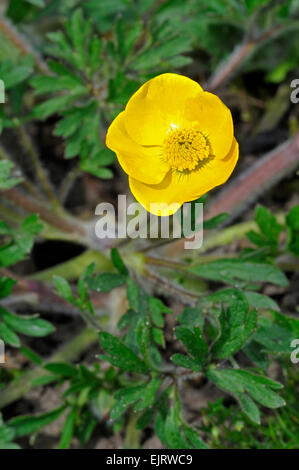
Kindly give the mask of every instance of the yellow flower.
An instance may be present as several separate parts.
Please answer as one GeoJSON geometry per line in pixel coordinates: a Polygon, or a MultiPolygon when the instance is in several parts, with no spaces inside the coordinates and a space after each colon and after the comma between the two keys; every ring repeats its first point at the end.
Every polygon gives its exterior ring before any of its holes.
{"type": "Polygon", "coordinates": [[[117,116],[108,129],[106,141],[107,146],[116,153],[120,164],[129,177],[130,188],[136,199],[149,211],[157,215],[171,215],[185,202],[194,200],[227,180],[231,174],[238,159],[238,144],[234,136],[233,123],[230,111],[216,95],[204,91],[198,83],[181,75],[167,73],[158,76],[145,83],[129,100],[124,111],[117,116]],[[151,208],[152,203],[165,203],[172,207],[151,208]]]}

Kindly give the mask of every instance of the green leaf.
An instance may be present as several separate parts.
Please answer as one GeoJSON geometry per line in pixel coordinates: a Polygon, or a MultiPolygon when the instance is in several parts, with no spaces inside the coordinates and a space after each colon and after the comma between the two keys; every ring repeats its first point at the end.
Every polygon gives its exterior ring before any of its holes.
{"type": "Polygon", "coordinates": [[[188,439],[195,448],[200,449],[207,449],[209,448],[202,440],[199,436],[197,432],[197,431],[189,426],[185,425],[183,426],[183,430],[187,439],[188,439]]]}
{"type": "Polygon", "coordinates": [[[135,311],[138,312],[140,308],[139,297],[139,289],[138,287],[132,279],[128,279],[127,284],[127,296],[130,307],[135,311]]]}
{"type": "Polygon", "coordinates": [[[197,362],[199,366],[203,366],[207,359],[208,353],[208,347],[206,343],[202,337],[200,329],[198,327],[194,327],[193,331],[187,328],[179,326],[175,330],[175,334],[178,339],[183,343],[187,350],[191,355],[197,362]]]}
{"type": "MultiPolygon", "coordinates": [[[[60,92],[66,90],[72,90],[76,87],[82,86],[81,80],[74,75],[66,71],[68,75],[64,75],[59,77],[55,76],[37,76],[32,78],[30,82],[35,89],[35,93],[36,95],[40,94],[60,92]]],[[[58,71],[55,65],[55,73],[59,72],[58,71]]],[[[75,112],[76,108],[73,109],[75,112]]],[[[53,61],[52,64],[53,67],[53,61]]],[[[85,110],[85,108],[82,109],[85,110]]]]}
{"type": "Polygon", "coordinates": [[[41,365],[43,364],[43,359],[36,353],[31,349],[29,347],[21,346],[21,351],[25,357],[26,357],[35,364],[40,366],[41,365]]]}
{"type": "Polygon", "coordinates": [[[2,415],[0,412],[0,443],[5,444],[3,443],[8,443],[8,442],[13,440],[15,436],[14,430],[8,426],[4,424],[2,417],[2,415]]]}
{"type": "Polygon", "coordinates": [[[37,378],[37,379],[32,380],[31,384],[33,385],[31,386],[42,386],[47,385],[51,383],[57,382],[57,377],[56,375],[52,375],[48,374],[37,378]]]}
{"type": "Polygon", "coordinates": [[[11,239],[11,241],[0,247],[0,266],[5,267],[9,266],[23,259],[33,246],[34,240],[34,236],[42,230],[42,226],[37,215],[33,214],[22,222],[20,229],[11,228],[4,221],[0,222],[0,235],[5,235],[11,239]]]}
{"type": "Polygon", "coordinates": [[[196,326],[197,327],[201,329],[199,330],[203,330],[204,324],[204,317],[201,312],[201,310],[199,306],[195,307],[186,307],[183,311],[178,317],[178,319],[179,323],[183,326],[191,329],[196,326]]]}
{"type": "Polygon", "coordinates": [[[203,221],[203,229],[206,230],[211,230],[216,228],[229,218],[230,214],[228,213],[222,213],[210,219],[206,220],[203,221]]]}
{"type": "Polygon", "coordinates": [[[258,282],[266,282],[276,284],[284,287],[288,287],[288,281],[286,277],[279,269],[274,266],[267,264],[250,262],[248,261],[233,259],[225,259],[189,268],[192,273],[211,280],[232,284],[236,284],[236,280],[246,281],[251,283],[258,282]]]}
{"type": "Polygon", "coordinates": [[[45,369],[53,373],[54,374],[62,376],[68,378],[73,378],[78,376],[78,371],[76,367],[70,364],[66,363],[50,363],[45,366],[45,369]]]}
{"type": "Polygon", "coordinates": [[[251,342],[246,343],[246,345],[242,348],[245,353],[254,364],[259,368],[266,371],[270,364],[268,355],[264,348],[261,344],[254,340],[249,341],[251,342]]]}
{"type": "Polygon", "coordinates": [[[259,424],[260,424],[261,420],[260,415],[260,411],[258,407],[252,399],[248,395],[244,393],[245,394],[238,394],[237,393],[236,398],[242,410],[254,423],[259,424]]]}
{"type": "Polygon", "coordinates": [[[11,442],[7,443],[0,441],[0,449],[10,450],[14,450],[21,449],[21,448],[18,444],[12,443],[11,442]]]}
{"type": "Polygon", "coordinates": [[[129,406],[137,402],[142,396],[144,392],[144,385],[137,386],[131,387],[121,389],[116,392],[114,396],[115,400],[115,404],[112,410],[110,415],[111,419],[115,420],[119,418],[126,410],[129,406]]]}
{"type": "Polygon", "coordinates": [[[112,273],[101,273],[103,274],[99,274],[96,278],[87,279],[87,283],[89,287],[93,290],[97,292],[107,292],[126,283],[127,279],[127,277],[122,274],[112,273]]]}
{"type": "Polygon", "coordinates": [[[258,225],[261,232],[265,237],[267,239],[271,241],[275,244],[277,244],[279,235],[282,230],[282,226],[278,223],[274,215],[262,205],[259,205],[256,210],[255,215],[255,220],[258,225]]]}
{"type": "Polygon", "coordinates": [[[173,449],[187,449],[191,448],[191,447],[186,439],[180,429],[181,424],[180,415],[180,404],[177,398],[175,398],[174,403],[170,407],[168,413],[166,417],[164,431],[165,438],[168,448],[173,449]]]}
{"type": "Polygon", "coordinates": [[[274,300],[267,296],[256,292],[246,291],[244,294],[250,306],[251,306],[258,309],[262,309],[279,311],[280,309],[278,305],[274,300]]]}
{"type": "Polygon", "coordinates": [[[40,415],[35,416],[31,415],[25,416],[19,416],[10,420],[8,423],[10,427],[14,430],[16,438],[17,437],[28,435],[33,433],[45,426],[56,420],[63,412],[66,408],[66,405],[64,405],[51,411],[40,415]]]}
{"type": "Polygon", "coordinates": [[[35,316],[28,316],[22,315],[22,316],[14,314],[0,307],[0,316],[6,323],[10,328],[22,334],[34,337],[42,337],[52,333],[56,330],[53,325],[44,319],[38,318],[35,316]]]}
{"type": "Polygon", "coordinates": [[[11,171],[13,167],[14,166],[12,162],[7,160],[4,160],[0,161],[0,190],[5,190],[9,189],[23,181],[22,178],[11,177],[11,171]]]}
{"type": "Polygon", "coordinates": [[[14,347],[20,347],[20,341],[18,337],[14,332],[6,323],[0,322],[0,338],[4,343],[14,347]]]}
{"type": "Polygon", "coordinates": [[[271,408],[277,408],[285,405],[284,400],[278,395],[274,391],[282,388],[282,384],[260,375],[254,374],[248,371],[239,369],[227,369],[217,370],[211,367],[207,372],[206,376],[220,388],[233,395],[239,403],[242,409],[249,417],[252,421],[259,424],[260,420],[260,415],[258,410],[251,398],[253,399],[262,405],[271,408]]]}
{"type": "Polygon", "coordinates": [[[292,339],[299,337],[299,321],[294,318],[288,317],[275,311],[271,311],[271,318],[267,318],[261,317],[259,320],[259,326],[253,337],[254,340],[263,346],[265,350],[271,353],[276,354],[280,353],[289,355],[291,351],[290,346],[292,339]]]}
{"type": "Polygon", "coordinates": [[[25,80],[31,75],[33,68],[31,63],[27,60],[20,60],[21,63],[16,65],[16,64],[10,61],[6,61],[1,63],[0,68],[0,74],[1,78],[5,84],[5,87],[7,90],[14,87],[19,84],[25,80]]]}
{"type": "Polygon", "coordinates": [[[122,259],[117,249],[116,248],[112,248],[111,251],[111,260],[116,269],[122,274],[126,276],[130,273],[129,272],[122,259]]]}
{"type": "Polygon", "coordinates": [[[181,367],[188,368],[186,369],[191,369],[196,372],[197,371],[199,371],[200,367],[198,363],[195,359],[190,358],[189,356],[178,353],[175,353],[171,358],[171,359],[174,363],[175,364],[181,367]]]}
{"type": "Polygon", "coordinates": [[[7,297],[10,294],[13,287],[16,283],[17,281],[13,279],[4,277],[0,277],[0,299],[3,298],[7,297]]]}
{"type": "Polygon", "coordinates": [[[152,328],[152,338],[154,342],[160,346],[165,347],[165,342],[164,335],[162,330],[158,328],[152,328]]]}
{"type": "MultiPolygon", "coordinates": [[[[64,95],[53,98],[43,102],[35,107],[33,111],[33,116],[39,119],[44,119],[55,113],[64,111],[75,99],[75,92],[71,95],[64,95]]],[[[77,97],[79,97],[86,94],[87,91],[85,87],[77,87],[76,91],[77,97]]]]}
{"type": "Polygon", "coordinates": [[[139,401],[134,407],[135,411],[139,412],[144,410],[152,406],[155,400],[156,395],[162,383],[162,379],[160,379],[156,377],[151,380],[150,381],[146,386],[144,389],[139,401]]]}
{"type": "Polygon", "coordinates": [[[164,325],[164,319],[163,314],[167,314],[172,313],[171,309],[165,306],[163,302],[159,299],[153,298],[155,297],[150,297],[148,301],[150,318],[153,324],[161,329],[164,325]]]}
{"type": "Polygon", "coordinates": [[[289,212],[286,217],[286,223],[288,231],[288,249],[297,256],[299,256],[299,206],[293,206],[289,212]]]}
{"type": "Polygon", "coordinates": [[[140,351],[144,358],[144,360],[148,367],[154,370],[159,366],[161,362],[159,352],[157,355],[157,349],[153,345],[151,335],[151,329],[149,323],[146,318],[140,318],[137,325],[137,340],[140,351]]]}
{"type": "Polygon", "coordinates": [[[254,332],[256,328],[257,315],[255,310],[250,310],[245,296],[235,288],[233,299],[227,309],[222,309],[219,319],[220,327],[220,335],[216,340],[212,347],[212,352],[217,358],[222,359],[229,357],[237,352],[245,342],[254,332]]]}
{"type": "Polygon", "coordinates": [[[71,303],[74,303],[76,299],[75,298],[73,294],[72,290],[67,280],[66,280],[62,277],[56,274],[53,278],[53,282],[56,288],[58,294],[63,298],[71,303]]]}
{"type": "Polygon", "coordinates": [[[130,349],[126,346],[117,338],[109,333],[105,332],[100,332],[99,337],[100,345],[109,356],[104,356],[106,360],[115,366],[128,371],[142,374],[148,371],[146,364],[130,349]]]}
{"type": "Polygon", "coordinates": [[[65,421],[63,426],[61,438],[59,446],[60,449],[67,449],[69,446],[71,442],[75,429],[76,420],[77,416],[77,411],[75,407],[73,407],[68,414],[65,421]]]}

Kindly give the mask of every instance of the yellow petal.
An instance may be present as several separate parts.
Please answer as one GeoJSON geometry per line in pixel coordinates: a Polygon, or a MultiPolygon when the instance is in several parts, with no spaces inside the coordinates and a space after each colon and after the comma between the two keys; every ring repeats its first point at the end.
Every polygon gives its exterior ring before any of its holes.
{"type": "Polygon", "coordinates": [[[146,147],[136,144],[129,136],[125,127],[125,112],[121,112],[113,121],[108,130],[106,138],[106,145],[116,153],[119,162],[125,172],[130,175],[143,182],[151,184],[156,184],[162,181],[169,169],[169,165],[161,159],[161,147],[146,147]]]}
{"type": "Polygon", "coordinates": [[[132,96],[127,105],[125,111],[125,125],[129,135],[136,142],[143,145],[161,145],[164,141],[167,134],[171,128],[185,126],[188,124],[185,116],[194,98],[204,92],[198,83],[187,77],[176,74],[167,73],[158,76],[148,81],[132,96]]]}
{"type": "Polygon", "coordinates": [[[154,185],[148,185],[141,182],[132,177],[129,177],[129,185],[132,193],[138,202],[150,212],[155,215],[162,216],[168,216],[176,212],[183,203],[184,201],[179,202],[179,191],[176,191],[176,186],[172,184],[173,176],[171,170],[160,184],[154,185]],[[155,207],[155,203],[161,206],[159,207],[155,207]],[[163,205],[170,206],[168,207],[163,207],[163,205]]]}
{"type": "Polygon", "coordinates": [[[222,159],[214,159],[198,170],[192,172],[187,176],[179,177],[175,174],[176,183],[180,188],[181,191],[184,195],[184,201],[190,201],[196,199],[209,191],[215,187],[225,183],[233,171],[237,162],[239,154],[239,148],[238,143],[234,137],[229,153],[222,159]]]}
{"type": "Polygon", "coordinates": [[[229,152],[234,134],[232,117],[230,111],[224,103],[214,94],[207,92],[203,92],[193,99],[189,106],[186,110],[185,117],[188,121],[193,123],[193,126],[203,133],[208,138],[211,145],[213,155],[217,158],[223,158],[229,152]]]}
{"type": "MultiPolygon", "coordinates": [[[[230,176],[235,166],[238,159],[238,143],[234,138],[230,151],[224,159],[215,159],[200,169],[191,173],[187,176],[182,176],[175,172],[170,171],[161,183],[154,185],[144,184],[132,177],[129,178],[129,182],[130,188],[137,201],[139,201],[148,211],[158,215],[170,215],[169,211],[165,208],[159,212],[151,207],[151,203],[156,203],[161,204],[165,203],[169,205],[173,204],[177,204],[177,209],[185,202],[196,199],[217,186],[224,183],[230,176]]],[[[172,209],[172,214],[176,211],[172,209]]]]}

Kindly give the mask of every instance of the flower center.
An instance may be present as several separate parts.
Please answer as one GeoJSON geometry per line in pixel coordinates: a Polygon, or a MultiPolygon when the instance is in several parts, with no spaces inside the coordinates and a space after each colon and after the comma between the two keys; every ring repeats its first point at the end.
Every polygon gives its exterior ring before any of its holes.
{"type": "Polygon", "coordinates": [[[171,132],[164,142],[163,154],[165,159],[170,165],[174,169],[180,172],[188,171],[192,171],[205,160],[209,158],[211,151],[208,140],[200,131],[193,129],[176,129],[171,132]]]}

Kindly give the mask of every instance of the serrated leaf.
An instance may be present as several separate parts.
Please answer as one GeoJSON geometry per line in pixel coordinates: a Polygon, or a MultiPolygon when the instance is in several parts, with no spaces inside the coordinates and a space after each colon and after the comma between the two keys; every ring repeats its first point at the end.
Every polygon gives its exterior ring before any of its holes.
{"type": "Polygon", "coordinates": [[[278,223],[275,216],[268,210],[264,206],[260,205],[256,208],[255,216],[255,220],[261,232],[265,237],[267,239],[277,245],[279,235],[282,230],[282,226],[278,223]]]}
{"type": "Polygon", "coordinates": [[[108,355],[109,356],[105,356],[106,360],[115,366],[130,372],[141,373],[146,373],[148,369],[145,363],[130,349],[126,346],[117,338],[109,333],[105,332],[99,332],[99,339],[101,346],[108,355]]]}
{"type": "Polygon", "coordinates": [[[199,306],[195,307],[188,307],[184,308],[183,312],[178,316],[178,320],[181,325],[188,328],[192,329],[192,327],[199,327],[201,331],[202,330],[204,326],[204,317],[201,312],[201,310],[199,306]]]}
{"type": "Polygon", "coordinates": [[[208,352],[208,347],[205,341],[202,337],[199,327],[194,327],[193,331],[187,328],[178,326],[175,330],[175,334],[178,339],[183,343],[189,353],[197,362],[199,366],[202,366],[205,362],[207,358],[208,352]]]}
{"type": "Polygon", "coordinates": [[[207,371],[207,377],[220,388],[235,396],[244,411],[252,421],[259,423],[260,419],[260,415],[255,404],[253,403],[252,398],[259,403],[270,408],[276,408],[284,405],[285,403],[283,399],[273,391],[282,388],[282,384],[276,381],[274,381],[264,376],[258,375],[242,369],[226,369],[218,370],[211,368],[207,371]]]}
{"type": "Polygon", "coordinates": [[[135,403],[142,397],[144,390],[144,385],[130,387],[121,389],[116,392],[114,396],[115,400],[115,403],[110,415],[111,419],[115,420],[119,418],[126,410],[129,406],[135,403]]]}
{"type": "Polygon", "coordinates": [[[134,407],[135,411],[139,412],[144,410],[147,408],[152,406],[155,400],[156,395],[162,383],[162,379],[160,379],[156,377],[157,378],[154,378],[148,383],[144,389],[143,393],[140,398],[140,400],[134,407]]]}
{"type": "Polygon", "coordinates": [[[235,288],[231,297],[229,305],[227,309],[222,309],[219,319],[220,329],[220,335],[216,340],[212,347],[212,352],[218,359],[223,359],[236,353],[250,336],[253,334],[256,328],[257,315],[255,310],[250,310],[246,299],[243,293],[235,288]]]}

